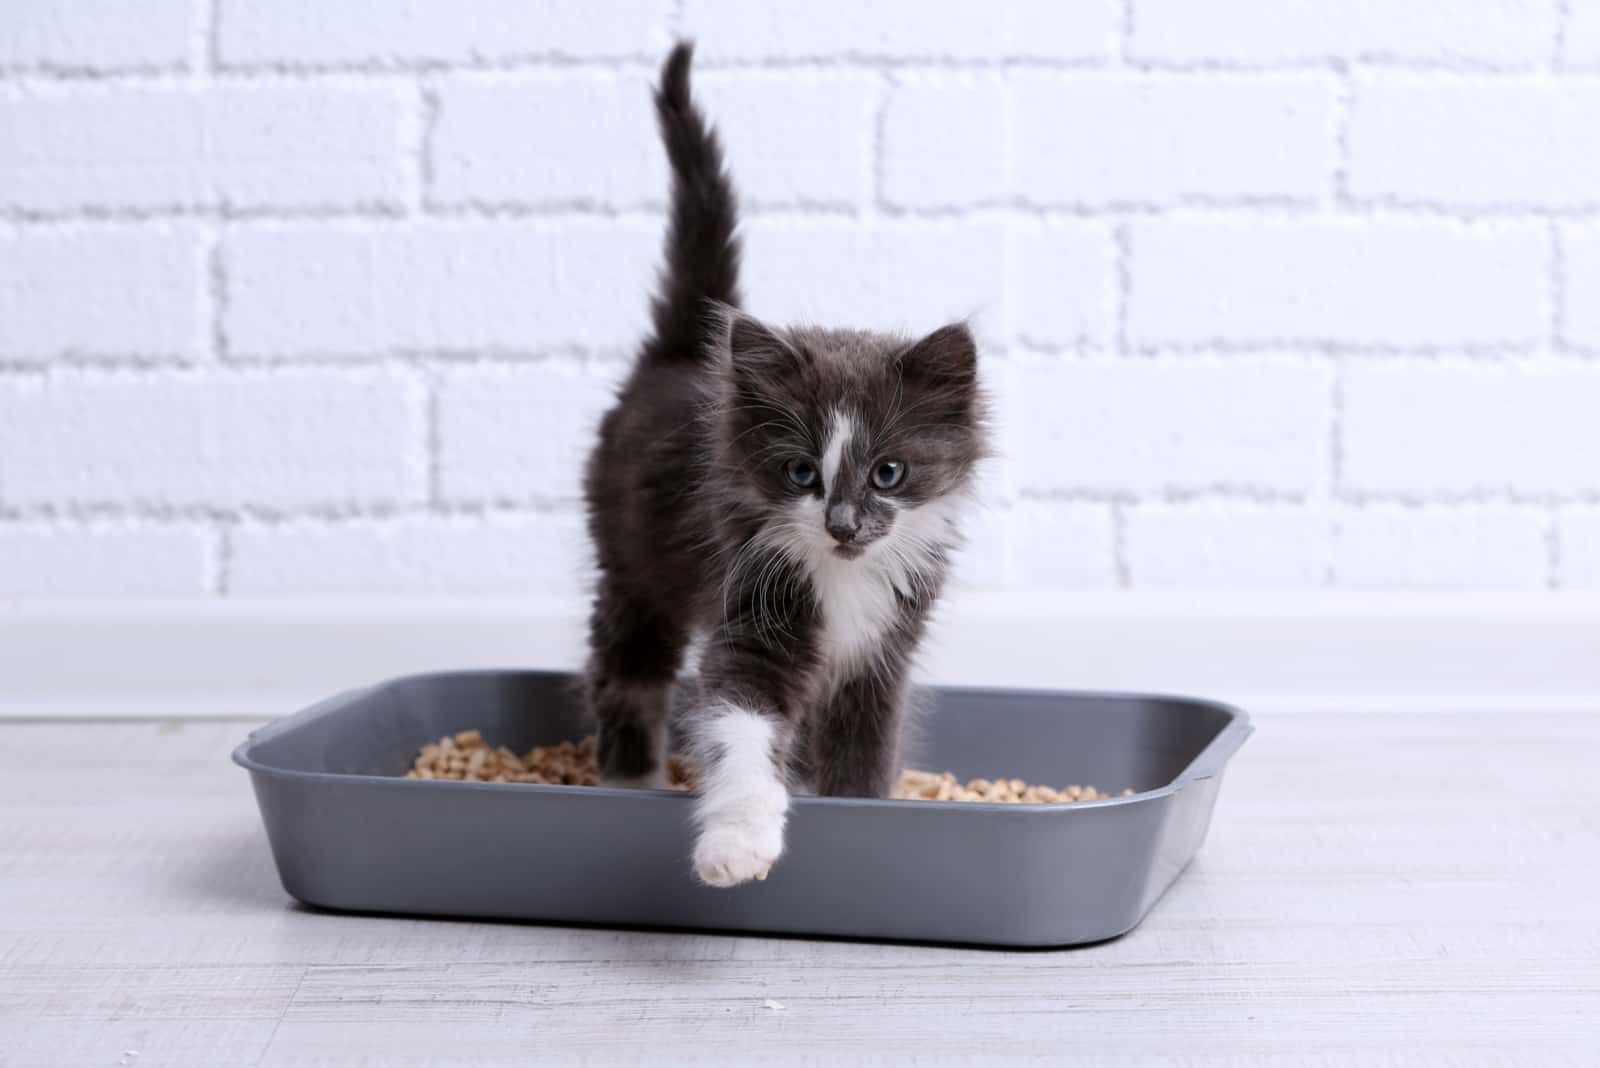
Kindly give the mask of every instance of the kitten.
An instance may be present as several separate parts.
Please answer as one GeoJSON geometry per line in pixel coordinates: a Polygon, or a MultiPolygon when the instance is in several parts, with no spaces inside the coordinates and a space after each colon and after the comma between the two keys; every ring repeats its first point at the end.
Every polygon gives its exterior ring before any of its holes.
{"type": "Polygon", "coordinates": [[[592,614],[586,695],[597,722],[601,776],[610,784],[663,786],[669,694],[691,637],[706,637],[692,703],[680,723],[701,769],[693,868],[700,881],[722,887],[764,877],[781,853],[790,788],[826,795],[885,797],[893,779],[908,695],[907,668],[944,581],[985,438],[974,341],[965,324],[948,325],[917,341],[863,331],[770,327],[739,311],[736,204],[718,138],[690,98],[691,45],[679,43],[665,64],[654,102],[673,175],[665,267],[653,309],[653,330],[601,428],[585,474],[588,520],[601,571],[592,614]]]}

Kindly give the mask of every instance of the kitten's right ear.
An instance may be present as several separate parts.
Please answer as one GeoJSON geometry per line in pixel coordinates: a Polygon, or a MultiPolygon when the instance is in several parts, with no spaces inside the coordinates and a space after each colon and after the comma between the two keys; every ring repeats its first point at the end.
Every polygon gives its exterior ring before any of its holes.
{"type": "Polygon", "coordinates": [[[767,326],[745,314],[735,313],[729,322],[729,346],[734,373],[765,377],[796,372],[803,367],[803,357],[797,350],[767,326]]]}
{"type": "Polygon", "coordinates": [[[900,357],[899,363],[903,373],[930,385],[970,390],[976,384],[978,359],[975,339],[966,323],[958,322],[942,327],[915,344],[900,357]]]}

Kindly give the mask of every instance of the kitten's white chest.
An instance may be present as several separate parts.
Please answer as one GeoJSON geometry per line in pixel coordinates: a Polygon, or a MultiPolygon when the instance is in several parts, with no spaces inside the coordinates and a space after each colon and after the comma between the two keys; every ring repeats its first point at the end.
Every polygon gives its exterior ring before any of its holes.
{"type": "Polygon", "coordinates": [[[870,662],[878,655],[884,637],[894,624],[899,608],[894,586],[885,574],[855,562],[829,557],[813,562],[812,579],[822,618],[821,649],[828,673],[836,682],[870,662]]]}

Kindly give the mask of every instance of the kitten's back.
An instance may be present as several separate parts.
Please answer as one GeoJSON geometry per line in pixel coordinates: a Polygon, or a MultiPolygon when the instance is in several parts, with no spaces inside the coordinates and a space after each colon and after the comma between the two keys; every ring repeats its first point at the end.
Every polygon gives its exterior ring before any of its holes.
{"type": "Polygon", "coordinates": [[[658,123],[671,170],[670,214],[659,286],[652,302],[653,332],[644,341],[634,368],[600,427],[599,440],[589,459],[585,481],[591,534],[605,583],[630,590],[634,604],[646,604],[663,618],[693,617],[710,588],[710,545],[698,490],[704,476],[707,440],[701,415],[717,377],[711,366],[723,357],[711,334],[721,328],[717,305],[738,305],[737,201],[724,165],[720,140],[692,99],[690,87],[691,44],[679,43],[667,58],[655,96],[658,123]]]}

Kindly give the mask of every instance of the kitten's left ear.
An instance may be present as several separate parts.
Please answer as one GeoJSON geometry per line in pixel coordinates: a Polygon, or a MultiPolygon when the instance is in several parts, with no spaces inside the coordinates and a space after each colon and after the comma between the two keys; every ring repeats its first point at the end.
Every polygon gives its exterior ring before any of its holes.
{"type": "Polygon", "coordinates": [[[747,374],[769,378],[801,370],[804,362],[799,352],[770,328],[750,316],[735,311],[729,324],[729,346],[733,368],[736,374],[747,374]]]}
{"type": "Polygon", "coordinates": [[[901,356],[899,362],[904,375],[934,386],[969,389],[976,385],[977,377],[977,350],[971,331],[965,323],[953,323],[935,331],[914,345],[901,356]]]}

